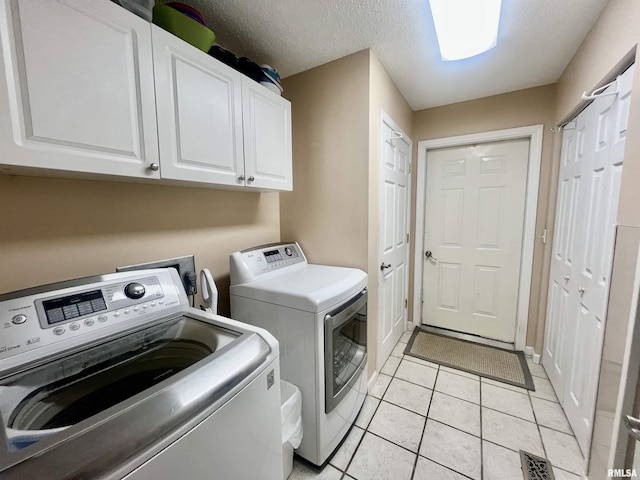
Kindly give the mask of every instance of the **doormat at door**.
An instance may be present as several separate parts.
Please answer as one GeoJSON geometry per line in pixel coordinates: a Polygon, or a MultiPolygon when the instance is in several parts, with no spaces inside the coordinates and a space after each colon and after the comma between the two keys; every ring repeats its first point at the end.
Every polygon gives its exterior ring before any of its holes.
{"type": "Polygon", "coordinates": [[[495,347],[478,344],[470,341],[452,338],[426,331],[416,327],[403,354],[412,356],[494,380],[530,390],[535,390],[532,377],[523,352],[507,350],[495,347]]]}

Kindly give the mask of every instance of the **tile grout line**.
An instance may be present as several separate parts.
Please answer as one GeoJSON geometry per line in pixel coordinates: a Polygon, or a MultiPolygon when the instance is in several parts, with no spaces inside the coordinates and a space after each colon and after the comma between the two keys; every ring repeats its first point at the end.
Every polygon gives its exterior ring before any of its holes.
{"type": "MultiPolygon", "coordinates": [[[[382,398],[378,398],[371,395],[367,392],[365,399],[366,401],[366,396],[377,399],[378,403],[373,412],[370,418],[363,429],[363,433],[361,437],[353,451],[343,471],[339,469],[334,465],[329,462],[333,467],[342,472],[341,480],[344,480],[347,476],[347,472],[354,458],[356,453],[360,447],[362,443],[367,432],[371,433],[372,435],[376,435],[372,432],[369,432],[369,427],[382,402],[382,398]]],[[[400,361],[396,367],[393,374],[389,376],[391,376],[391,380],[385,389],[382,395],[383,398],[389,387],[402,360],[400,357],[400,361]]],[[[355,425],[355,421],[352,427],[362,428],[355,425]]],[[[382,374],[382,370],[381,368],[380,374],[382,374]]]]}
{"type": "MultiPolygon", "coordinates": [[[[390,441],[379,436],[374,433],[369,431],[369,427],[383,400],[382,398],[386,393],[392,381],[395,377],[395,373],[398,370],[399,366],[403,359],[404,358],[400,357],[400,361],[396,367],[389,383],[382,394],[382,397],[378,399],[378,398],[368,394],[367,395],[378,400],[378,404],[374,410],[374,411],[370,418],[365,427],[362,435],[359,441],[353,451],[344,469],[342,472],[341,480],[346,479],[348,469],[353,461],[356,453],[360,447],[362,443],[367,432],[372,434],[387,441],[390,441]]],[[[358,428],[362,428],[357,426],[354,421],[354,426],[358,428]]],[[[405,448],[399,445],[398,445],[400,448],[405,448]]],[[[333,464],[332,467],[336,468],[333,464]]],[[[386,403],[391,403],[390,401],[386,403]]]]}
{"type": "MultiPolygon", "coordinates": [[[[372,420],[380,406],[382,400],[380,399],[371,417],[367,423],[362,435],[356,446],[353,451],[346,465],[342,471],[343,475],[342,474],[341,479],[345,479],[347,475],[347,471],[351,464],[354,458],[356,453],[360,447],[368,430],[370,424],[371,424],[372,420]]],[[[354,424],[355,427],[360,428],[354,424]]],[[[376,398],[375,396],[371,398],[376,398]]]]}
{"type": "Polygon", "coordinates": [[[432,393],[429,400],[429,405],[425,416],[425,420],[420,440],[418,444],[417,453],[415,458],[413,467],[411,475],[411,479],[413,480],[417,466],[418,461],[420,456],[420,452],[426,430],[427,423],[429,418],[428,416],[430,411],[433,400],[433,393],[435,390],[436,383],[440,372],[440,367],[439,365],[436,371],[436,376],[434,380],[433,388],[432,393]]]}
{"type": "MultiPolygon", "coordinates": [[[[380,399],[380,403],[384,402],[394,406],[410,413],[421,416],[426,418],[427,415],[415,411],[408,408],[385,399],[380,399]]],[[[431,400],[428,402],[431,403],[431,400]]],[[[429,390],[431,389],[426,389],[429,390]]],[[[432,399],[432,394],[431,397],[432,399]]]]}
{"type": "Polygon", "coordinates": [[[548,456],[547,452],[541,432],[539,423],[538,422],[537,416],[534,409],[533,404],[531,397],[531,395],[528,395],[535,421],[536,426],[539,436],[541,445],[543,450],[544,456],[552,467],[553,467],[552,463],[548,456]]]}

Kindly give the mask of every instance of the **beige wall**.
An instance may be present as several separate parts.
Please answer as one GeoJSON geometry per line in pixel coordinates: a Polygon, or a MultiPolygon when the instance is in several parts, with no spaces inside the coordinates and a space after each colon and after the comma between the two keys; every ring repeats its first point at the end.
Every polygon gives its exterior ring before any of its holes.
{"type": "Polygon", "coordinates": [[[411,132],[412,111],[386,71],[373,52],[365,50],[283,80],[285,95],[292,103],[294,176],[294,192],[280,194],[281,238],[299,241],[312,263],[358,267],[369,273],[369,307],[368,316],[369,376],[377,369],[378,280],[379,180],[379,149],[380,109],[384,110],[407,132],[411,132]]]}
{"type": "MultiPolygon", "coordinates": [[[[548,272],[545,268],[545,260],[548,265],[548,255],[540,239],[543,229],[547,228],[550,233],[550,224],[546,221],[548,207],[554,208],[549,201],[550,182],[554,173],[552,166],[553,150],[553,135],[550,130],[554,123],[556,89],[554,85],[550,85],[419,111],[415,112],[413,121],[414,158],[417,162],[417,149],[419,141],[540,124],[544,125],[543,143],[537,216],[528,327],[526,344],[533,347],[537,353],[541,353],[546,299],[546,287],[548,279],[548,272]]],[[[414,174],[412,189],[412,202],[415,206],[416,179],[414,174]]],[[[412,218],[412,237],[422,232],[415,232],[415,209],[412,218]]]]}
{"type": "Polygon", "coordinates": [[[236,250],[264,243],[280,241],[278,193],[263,194],[139,184],[13,176],[0,176],[0,293],[57,281],[115,271],[118,266],[191,254],[195,255],[197,269],[206,267],[211,270],[220,291],[220,313],[229,314],[229,254],[236,250]]]}
{"type": "Polygon", "coordinates": [[[369,53],[365,50],[283,80],[284,94],[292,103],[294,192],[281,194],[280,203],[281,239],[298,241],[312,263],[349,266],[367,270],[368,174],[368,149],[369,53]]]}
{"type": "MultiPolygon", "coordinates": [[[[580,96],[583,91],[592,89],[615,76],[627,58],[634,59],[636,46],[640,40],[640,3],[635,0],[612,0],[605,9],[558,82],[556,121],[567,119],[580,103],[580,96]]],[[[621,353],[624,348],[624,329],[628,321],[628,313],[631,309],[631,292],[628,267],[633,264],[640,241],[638,230],[619,227],[612,276],[612,289],[605,333],[603,357],[596,411],[589,478],[595,480],[606,478],[606,467],[610,452],[615,400],[620,382],[622,363],[621,353]]],[[[638,186],[640,177],[640,74],[636,68],[630,107],[618,216],[618,224],[633,227],[640,227],[640,190],[638,186]]]]}
{"type": "Polygon", "coordinates": [[[380,209],[380,113],[382,109],[407,135],[411,135],[412,129],[413,112],[395,84],[375,54],[370,50],[369,143],[369,213],[368,236],[368,267],[370,271],[368,316],[377,321],[369,323],[369,374],[381,369],[383,365],[376,365],[377,355],[377,337],[379,297],[378,285],[380,272],[379,267],[381,258],[379,253],[380,209]]]}

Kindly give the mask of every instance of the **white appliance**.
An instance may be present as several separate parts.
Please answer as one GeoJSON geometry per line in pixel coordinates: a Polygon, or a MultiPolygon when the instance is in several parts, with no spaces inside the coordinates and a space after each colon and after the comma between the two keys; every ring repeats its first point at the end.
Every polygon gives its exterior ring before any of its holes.
{"type": "Polygon", "coordinates": [[[97,276],[0,295],[0,477],[12,479],[39,478],[65,479],[96,478],[139,480],[225,478],[282,480],[282,469],[278,343],[265,330],[190,308],[178,274],[174,269],[157,269],[97,276]]]}
{"type": "Polygon", "coordinates": [[[327,461],[351,427],[364,401],[367,388],[366,366],[367,362],[366,340],[367,332],[367,274],[359,269],[309,264],[297,243],[284,243],[257,247],[232,254],[230,258],[231,284],[230,291],[232,316],[237,319],[266,329],[276,337],[280,345],[280,365],[282,378],[298,386],[302,392],[303,440],[296,453],[316,465],[322,465],[327,461]]]}

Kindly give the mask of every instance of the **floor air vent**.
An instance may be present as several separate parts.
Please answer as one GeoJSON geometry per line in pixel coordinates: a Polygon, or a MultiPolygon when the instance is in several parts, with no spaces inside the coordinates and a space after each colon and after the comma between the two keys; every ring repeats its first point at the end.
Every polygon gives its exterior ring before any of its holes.
{"type": "Polygon", "coordinates": [[[520,454],[524,480],[555,480],[551,463],[545,458],[540,457],[524,451],[520,450],[520,454]]]}

